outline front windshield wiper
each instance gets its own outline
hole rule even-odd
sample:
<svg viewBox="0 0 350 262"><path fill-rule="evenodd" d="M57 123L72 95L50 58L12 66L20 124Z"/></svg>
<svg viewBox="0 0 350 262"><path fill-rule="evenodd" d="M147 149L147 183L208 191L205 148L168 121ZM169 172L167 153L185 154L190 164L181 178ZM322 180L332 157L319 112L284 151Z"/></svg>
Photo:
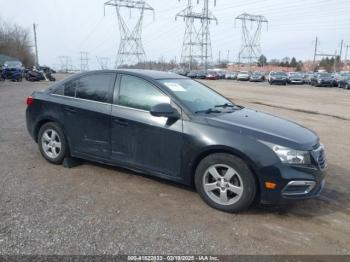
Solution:
<svg viewBox="0 0 350 262"><path fill-rule="evenodd" d="M221 111L216 109L210 108L209 109L196 111L195 113L197 114L202 113L208 114L215 113L221 113Z"/></svg>
<svg viewBox="0 0 350 262"><path fill-rule="evenodd" d="M215 108L222 108L220 107L224 108L231 107L235 107L235 105L228 103L226 103L222 105L216 105Z"/></svg>
<svg viewBox="0 0 350 262"><path fill-rule="evenodd" d="M237 108L237 110L243 109L244 107L239 105L227 103L226 104L220 105L216 105L215 108L220 108L218 107L225 108Z"/></svg>

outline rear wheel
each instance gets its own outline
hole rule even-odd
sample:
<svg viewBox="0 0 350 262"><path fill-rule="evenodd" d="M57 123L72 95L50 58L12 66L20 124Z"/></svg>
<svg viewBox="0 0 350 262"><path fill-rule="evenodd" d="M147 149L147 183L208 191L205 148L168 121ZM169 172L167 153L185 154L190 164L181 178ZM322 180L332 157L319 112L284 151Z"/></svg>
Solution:
<svg viewBox="0 0 350 262"><path fill-rule="evenodd" d="M195 183L197 191L205 202L210 206L216 209L227 212L238 212L246 209L253 203L256 193L256 184L254 176L246 164L239 158L229 154L218 153L209 156L203 159L197 167L195 175Z"/></svg>
<svg viewBox="0 0 350 262"><path fill-rule="evenodd" d="M40 128L38 136L38 143L39 149L44 158L49 162L55 164L61 164L66 156L68 156L68 149L66 139L64 135L63 131L55 122L50 122L45 124Z"/></svg>

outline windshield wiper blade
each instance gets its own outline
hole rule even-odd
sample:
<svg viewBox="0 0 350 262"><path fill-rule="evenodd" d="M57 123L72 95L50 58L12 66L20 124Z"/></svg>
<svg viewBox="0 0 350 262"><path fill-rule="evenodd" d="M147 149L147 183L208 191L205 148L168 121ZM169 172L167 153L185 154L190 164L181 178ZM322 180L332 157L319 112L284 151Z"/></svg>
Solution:
<svg viewBox="0 0 350 262"><path fill-rule="evenodd" d="M195 112L196 114L200 113L204 113L208 114L215 113L221 113L221 111L216 109L210 108L206 110L195 111L197 112Z"/></svg>
<svg viewBox="0 0 350 262"><path fill-rule="evenodd" d="M222 105L216 105L215 108L222 108L220 107L224 108L231 107L235 107L235 105L228 103L226 103Z"/></svg>

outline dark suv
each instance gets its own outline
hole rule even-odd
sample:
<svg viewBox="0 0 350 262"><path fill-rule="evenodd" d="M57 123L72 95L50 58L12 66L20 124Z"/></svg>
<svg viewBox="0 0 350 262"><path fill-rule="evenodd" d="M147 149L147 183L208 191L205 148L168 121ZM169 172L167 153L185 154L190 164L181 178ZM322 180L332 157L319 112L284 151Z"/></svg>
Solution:
<svg viewBox="0 0 350 262"><path fill-rule="evenodd" d="M35 92L27 100L27 127L34 140L38 143L41 154L51 163L60 164L66 159L79 158L127 168L151 175L189 185L194 185L201 196L210 206L227 212L236 212L247 208L256 200L266 203L275 204L288 199L303 199L318 196L324 184L323 171L326 167L325 153L317 135L312 131L290 121L265 113L237 105L201 83L175 74L154 71L138 70L120 70L116 71L100 71L77 74L61 82L55 84L45 91Z"/></svg>

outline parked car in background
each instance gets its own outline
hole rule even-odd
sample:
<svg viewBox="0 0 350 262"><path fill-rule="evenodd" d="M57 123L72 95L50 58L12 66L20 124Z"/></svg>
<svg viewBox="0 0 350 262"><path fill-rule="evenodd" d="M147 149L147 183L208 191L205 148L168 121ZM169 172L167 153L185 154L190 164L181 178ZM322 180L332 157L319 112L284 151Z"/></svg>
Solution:
<svg viewBox="0 0 350 262"><path fill-rule="evenodd" d="M198 71L197 74L197 79L206 79L207 74L206 71Z"/></svg>
<svg viewBox="0 0 350 262"><path fill-rule="evenodd" d="M342 72L335 74L335 86L341 87L340 86L340 82L342 82L344 80L348 79L350 77L350 73L348 72Z"/></svg>
<svg viewBox="0 0 350 262"><path fill-rule="evenodd" d="M250 76L249 81L252 82L261 82L265 81L265 74L262 72L253 72Z"/></svg>
<svg viewBox="0 0 350 262"><path fill-rule="evenodd" d="M194 79L198 78L197 77L198 72L196 71L190 71L187 75L187 77Z"/></svg>
<svg viewBox="0 0 350 262"><path fill-rule="evenodd" d="M240 81L249 81L250 77L250 72L246 71L242 71L238 73L237 76L237 80Z"/></svg>
<svg viewBox="0 0 350 262"><path fill-rule="evenodd" d="M226 72L225 79L233 80L237 79L237 72Z"/></svg>
<svg viewBox="0 0 350 262"><path fill-rule="evenodd" d="M208 73L206 75L206 79L211 80L219 80L220 78L219 74L217 72L213 71L208 71Z"/></svg>
<svg viewBox="0 0 350 262"><path fill-rule="evenodd" d="M345 76L347 77L341 77L343 78L339 81L338 86L339 87L341 88L350 89L350 76Z"/></svg>
<svg viewBox="0 0 350 262"><path fill-rule="evenodd" d="M270 85L275 84L287 85L287 77L288 77L287 73L283 72L270 72L270 73L268 77L268 81Z"/></svg>
<svg viewBox="0 0 350 262"><path fill-rule="evenodd" d="M287 200L306 199L318 196L324 187L324 171L327 166L324 147L316 133L291 121L256 110L245 108L232 102L203 84L175 74L146 70L125 70L109 71L105 70L76 74L50 87L44 91L37 91L27 98L26 123L29 133L38 146L40 152L47 161L57 165L72 157L122 167L194 187L206 203L212 207L227 212L238 212L248 208L254 201L269 204L277 204ZM134 192L130 191L125 197L135 198Z"/></svg>
<svg viewBox="0 0 350 262"><path fill-rule="evenodd" d="M23 64L19 61L6 61L3 66L2 68L1 75L1 80L8 80L16 82L18 82L22 81L24 73L24 69Z"/></svg>
<svg viewBox="0 0 350 262"><path fill-rule="evenodd" d="M303 74L298 72L290 72L288 73L287 82L289 84L304 84Z"/></svg>
<svg viewBox="0 0 350 262"><path fill-rule="evenodd" d="M315 75L312 79L311 84L312 86L321 87L333 87L334 83L334 78L333 78L331 73L323 72L315 74Z"/></svg>
<svg viewBox="0 0 350 262"><path fill-rule="evenodd" d="M306 72L308 73L304 73L303 80L304 84L311 84L311 81L314 75L314 73L312 72Z"/></svg>
<svg viewBox="0 0 350 262"><path fill-rule="evenodd" d="M222 70L218 71L216 71L218 74L220 79L225 79L226 73L226 71Z"/></svg>

